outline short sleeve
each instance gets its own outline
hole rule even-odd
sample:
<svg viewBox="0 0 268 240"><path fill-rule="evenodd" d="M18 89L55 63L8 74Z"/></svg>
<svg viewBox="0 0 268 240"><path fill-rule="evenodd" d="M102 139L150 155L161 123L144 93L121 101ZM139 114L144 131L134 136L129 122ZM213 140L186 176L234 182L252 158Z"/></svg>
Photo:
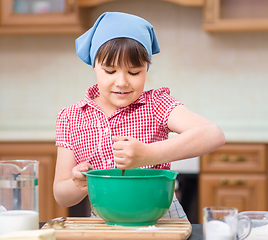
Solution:
<svg viewBox="0 0 268 240"><path fill-rule="evenodd" d="M153 97L154 105L154 110L156 114L156 118L158 122L163 128L165 131L170 132L167 125L168 119L170 115L170 114L175 107L179 105L183 105L182 103L175 98L171 96L170 95L170 89L167 87L163 87L154 91Z"/></svg>
<svg viewBox="0 0 268 240"><path fill-rule="evenodd" d="M67 110L68 109L64 108L58 113L57 117L56 128L56 146L59 146L67 148L71 150L73 150L72 143L71 145L70 130L70 122L68 118Z"/></svg>

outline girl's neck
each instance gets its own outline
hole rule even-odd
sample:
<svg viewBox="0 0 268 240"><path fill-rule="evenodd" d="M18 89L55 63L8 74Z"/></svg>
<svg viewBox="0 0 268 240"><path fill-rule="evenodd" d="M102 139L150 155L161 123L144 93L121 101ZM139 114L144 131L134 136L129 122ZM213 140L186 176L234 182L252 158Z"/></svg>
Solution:
<svg viewBox="0 0 268 240"><path fill-rule="evenodd" d="M99 107L104 113L105 114L107 118L111 116L117 109L116 108L112 109L111 107L104 104L103 105L101 101L98 101L101 99L98 97L94 98L93 100Z"/></svg>

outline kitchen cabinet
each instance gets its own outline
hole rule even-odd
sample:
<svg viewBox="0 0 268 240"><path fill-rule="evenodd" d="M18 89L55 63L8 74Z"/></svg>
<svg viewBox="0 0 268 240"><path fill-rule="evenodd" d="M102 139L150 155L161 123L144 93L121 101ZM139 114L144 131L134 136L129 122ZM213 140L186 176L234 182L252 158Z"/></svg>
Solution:
<svg viewBox="0 0 268 240"><path fill-rule="evenodd" d="M85 29L83 15L82 9L78 8L77 0L56 0L58 1L48 0L43 1L37 0L0 0L0 34L81 34Z"/></svg>
<svg viewBox="0 0 268 240"><path fill-rule="evenodd" d="M267 188L268 184L267 171L267 145L263 144L246 144L228 143L217 150L211 153L201 156L200 163L199 186L199 223L202 223L202 208L209 206L223 206L236 207L239 212L244 211L268 211L267 196Z"/></svg>
<svg viewBox="0 0 268 240"><path fill-rule="evenodd" d="M204 0L161 0L164 1L169 2L186 6L202 6L204 4ZM86 7L92 7L105 3L115 1L117 0L78 0L79 4L79 6Z"/></svg>
<svg viewBox="0 0 268 240"><path fill-rule="evenodd" d="M0 142L0 160L17 160L19 159L24 160L35 160L39 161L39 222L45 222L50 219L57 217L64 216L68 216L68 209L64 208L57 204L53 196L53 183L55 170L56 158L56 148L55 143L51 142Z"/></svg>
<svg viewBox="0 0 268 240"><path fill-rule="evenodd" d="M205 0L204 7L204 20L203 29L209 32L226 31L261 31L268 30L268 1L264 0Z"/></svg>

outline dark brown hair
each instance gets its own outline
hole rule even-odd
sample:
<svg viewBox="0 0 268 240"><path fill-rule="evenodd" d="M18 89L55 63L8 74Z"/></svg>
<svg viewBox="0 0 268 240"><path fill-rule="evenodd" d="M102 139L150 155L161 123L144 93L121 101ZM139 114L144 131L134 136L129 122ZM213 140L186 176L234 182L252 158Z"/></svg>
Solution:
<svg viewBox="0 0 268 240"><path fill-rule="evenodd" d="M151 64L151 62L148 53L142 44L141 44L135 40L128 38L116 38L108 41L101 46L98 51L95 58L98 62L107 66L111 66L114 67L117 63L120 67L123 65L129 67L139 67L144 66L145 63Z"/></svg>

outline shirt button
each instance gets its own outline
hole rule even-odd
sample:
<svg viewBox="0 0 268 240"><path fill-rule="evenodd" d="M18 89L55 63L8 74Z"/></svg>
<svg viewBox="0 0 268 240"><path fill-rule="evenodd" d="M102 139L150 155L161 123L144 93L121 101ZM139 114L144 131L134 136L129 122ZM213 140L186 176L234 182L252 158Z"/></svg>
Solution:
<svg viewBox="0 0 268 240"><path fill-rule="evenodd" d="M109 128L107 126L104 130L106 133L109 132Z"/></svg>

